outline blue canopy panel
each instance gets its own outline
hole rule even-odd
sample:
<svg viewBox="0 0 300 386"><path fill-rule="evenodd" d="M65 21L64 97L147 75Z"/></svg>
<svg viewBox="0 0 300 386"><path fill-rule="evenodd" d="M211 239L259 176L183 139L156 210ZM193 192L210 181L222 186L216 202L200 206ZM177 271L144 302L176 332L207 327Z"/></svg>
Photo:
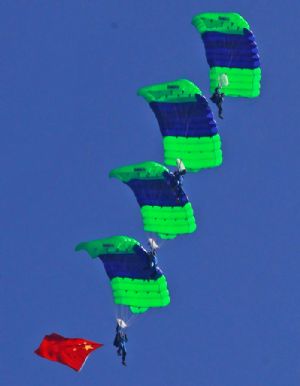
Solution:
<svg viewBox="0 0 300 386"><path fill-rule="evenodd" d="M260 67L260 63L257 46L255 42L255 38L252 32L246 29L244 29L243 35L237 34L231 34L216 32L206 32L201 35L205 46L207 60L210 67L222 67L239 68L243 69L245 68L252 69Z"/></svg>
<svg viewBox="0 0 300 386"><path fill-rule="evenodd" d="M125 277L135 279L141 279L146 280L155 279L155 280L162 276L162 272L159 268L151 267L151 260L146 250L140 246L136 245L133 249L133 253L108 254L99 256L103 263L107 274L111 280L116 277Z"/></svg>
<svg viewBox="0 0 300 386"><path fill-rule="evenodd" d="M212 112L205 97L196 94L197 101L195 102L171 103L151 102L150 106L157 118L163 137L167 136L186 137L212 137L218 132Z"/></svg>
<svg viewBox="0 0 300 386"><path fill-rule="evenodd" d="M134 179L126 182L132 189L141 208L142 206L148 205L152 206L169 207L183 206L189 202L188 199L181 186L178 186L175 177L170 173L165 173L165 179L142 180Z"/></svg>

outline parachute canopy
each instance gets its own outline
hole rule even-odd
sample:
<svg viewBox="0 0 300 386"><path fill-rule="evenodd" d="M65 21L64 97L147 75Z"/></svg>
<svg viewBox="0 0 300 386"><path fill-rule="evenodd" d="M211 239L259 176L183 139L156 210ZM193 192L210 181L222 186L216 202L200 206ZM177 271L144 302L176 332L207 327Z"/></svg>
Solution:
<svg viewBox="0 0 300 386"><path fill-rule="evenodd" d="M237 13L204 13L194 16L192 23L200 33L203 40L206 52L207 61L210 67L210 90L212 94L218 85L223 86L222 91L226 96L250 97L250 98L259 96L260 92L261 71L257 45L255 41L255 37L250 29L249 25L243 17ZM226 75L228 86L223 85L224 75Z"/></svg>
<svg viewBox="0 0 300 386"><path fill-rule="evenodd" d="M192 233L196 230L196 225L193 210L191 204L188 199L181 186L177 184L175 176L164 166L155 162L149 161L143 163L135 164L115 169L110 172L110 177L115 177L119 179L129 186L133 190L140 207L145 231L157 233L160 238L167 239L171 239L180 234Z"/></svg>
<svg viewBox="0 0 300 386"><path fill-rule="evenodd" d="M146 250L142 247L140 243L134 239L126 236L114 236L109 238L105 238L88 242L82 242L76 246L76 251L86 250L92 258L99 257L102 261L107 274L110 280L115 304L129 306L132 313L142 313L153 307L162 307L170 304L170 298L166 279L161 270L157 267L151 264L151 260Z"/></svg>
<svg viewBox="0 0 300 386"><path fill-rule="evenodd" d="M188 171L195 172L205 168L209 168L219 166L222 162L222 158L221 141L212 112L208 104L206 99L198 87L191 81L184 79L158 84L156 84L138 89L138 95L143 96L148 102L158 121L161 133L163 137L164 153L164 164L176 166L176 159L180 158Z"/></svg>

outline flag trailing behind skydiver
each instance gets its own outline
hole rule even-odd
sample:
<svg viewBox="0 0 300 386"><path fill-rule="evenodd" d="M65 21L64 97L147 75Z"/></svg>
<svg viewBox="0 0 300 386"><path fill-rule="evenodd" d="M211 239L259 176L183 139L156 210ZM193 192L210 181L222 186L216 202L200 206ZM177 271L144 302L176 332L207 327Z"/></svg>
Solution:
<svg viewBox="0 0 300 386"><path fill-rule="evenodd" d="M103 346L103 344L80 338L67 338L55 333L53 333L44 337L39 347L35 351L36 354L51 361L55 361L68 366L76 371L80 371L88 357L94 350Z"/></svg>
<svg viewBox="0 0 300 386"><path fill-rule="evenodd" d="M76 251L86 250L92 258L99 257L102 261L107 274L110 280L115 304L123 305L130 307L131 312L136 314L145 312L150 308L167 306L170 302L170 298L166 278L160 269L156 264L152 253L146 251L140 243L134 239L126 236L112 236L114 237L100 239L88 242L82 242L76 246Z"/></svg>
<svg viewBox="0 0 300 386"><path fill-rule="evenodd" d="M110 177L115 177L119 179L129 186L133 190L140 207L145 231L156 233L161 239L172 239L181 234L193 233L196 229L196 224L192 206L181 186L181 177L179 171L172 173L166 167L156 162L149 161L143 163L135 164L114 169L110 173Z"/></svg>
<svg viewBox="0 0 300 386"><path fill-rule="evenodd" d="M218 86L222 87L222 91L226 96L249 97L251 98L259 96L260 92L261 71L260 62L257 45L253 34L247 22L242 16L237 13L203 13L194 16L192 23L200 33L205 47L207 61L210 67L210 90L212 94Z"/></svg>
<svg viewBox="0 0 300 386"><path fill-rule="evenodd" d="M196 172L202 169L219 166L222 162L222 158L221 141L213 115L206 99L199 88L189 80L183 79L175 81L152 85L138 89L138 95L143 96L148 102L158 121L161 133L163 137L164 153L164 161L166 165L176 165L176 159L180 158L185 164L187 171Z"/></svg>

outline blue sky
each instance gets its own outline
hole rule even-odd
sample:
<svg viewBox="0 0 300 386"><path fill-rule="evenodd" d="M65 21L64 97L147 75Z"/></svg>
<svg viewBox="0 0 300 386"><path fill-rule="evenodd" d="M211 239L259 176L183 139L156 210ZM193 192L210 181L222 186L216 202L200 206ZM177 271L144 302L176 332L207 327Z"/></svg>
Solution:
<svg viewBox="0 0 300 386"><path fill-rule="evenodd" d="M65 385L196 386L298 386L300 377L299 332L300 313L299 212L299 134L298 128L299 80L298 16L300 6L296 2L242 1L117 1L4 1L0 5L0 39L1 45L0 80L1 152L0 248L1 350L0 373L4 385L57 386ZM195 13L208 12L238 12L246 18L255 34L260 52L263 75L261 96L254 100L227 98L224 104L225 121L218 122L223 144L224 163L222 167L187 176L184 184L196 213L198 228L197 233L164 243L159 255L160 264L168 279L172 300L169 307L151 312L139 318L129 331L128 368L123 368L112 347L114 327L114 311L110 286L101 263L73 250L77 242L119 234L127 234L145 243L147 235L143 231L138 206L131 191L117 180L109 180L108 173L114 167L147 160L163 161L161 136L154 115L143 99L135 95L140 86L181 78L193 80L208 95L208 68L201 39L190 22ZM39 358L32 353L44 335L52 332L99 341L106 346L92 354L81 373Z"/></svg>

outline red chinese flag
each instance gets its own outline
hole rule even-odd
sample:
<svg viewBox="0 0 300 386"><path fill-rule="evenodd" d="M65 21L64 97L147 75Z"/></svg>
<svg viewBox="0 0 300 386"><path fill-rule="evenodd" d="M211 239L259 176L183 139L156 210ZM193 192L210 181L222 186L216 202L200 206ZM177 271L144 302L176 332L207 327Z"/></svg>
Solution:
<svg viewBox="0 0 300 386"><path fill-rule="evenodd" d="M95 342L84 339L78 338L66 338L58 334L54 333L53 334L45 336L40 345L38 349L35 350L35 353L40 356L53 361L56 361L68 366L77 371L80 371L90 353L103 345Z"/></svg>

